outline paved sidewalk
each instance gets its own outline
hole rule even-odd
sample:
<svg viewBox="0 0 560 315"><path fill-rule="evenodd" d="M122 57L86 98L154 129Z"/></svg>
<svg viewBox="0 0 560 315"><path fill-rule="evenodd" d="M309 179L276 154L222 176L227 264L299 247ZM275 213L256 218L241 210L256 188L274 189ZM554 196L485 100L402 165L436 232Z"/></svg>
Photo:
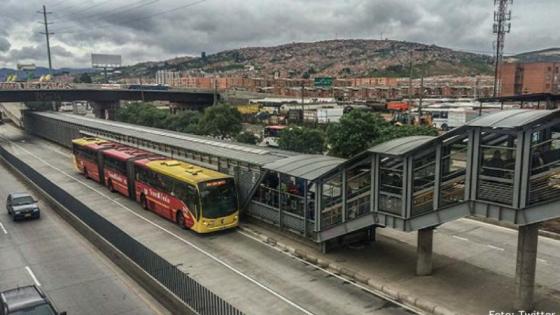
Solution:
<svg viewBox="0 0 560 315"><path fill-rule="evenodd" d="M513 311L514 287L514 279L505 275L488 270L458 259L454 259L445 255L445 251L438 251L437 232L434 241L434 271L431 276L419 277L415 275L416 248L409 243L399 240L399 236L407 240L412 235L392 230L378 230L376 242L368 245L340 248L324 254L310 244L292 238L257 224L244 224L245 229L270 238L269 242L280 244L285 247L298 250L297 256L311 256L311 261L318 260L319 265L350 277L357 281L363 278L369 279L370 287L392 288L386 292L392 293L395 297L404 296L407 301L414 301L418 304L437 305L457 314L489 314L489 310L502 311ZM536 298L538 311L556 312L560 311L560 292L538 284Z"/></svg>

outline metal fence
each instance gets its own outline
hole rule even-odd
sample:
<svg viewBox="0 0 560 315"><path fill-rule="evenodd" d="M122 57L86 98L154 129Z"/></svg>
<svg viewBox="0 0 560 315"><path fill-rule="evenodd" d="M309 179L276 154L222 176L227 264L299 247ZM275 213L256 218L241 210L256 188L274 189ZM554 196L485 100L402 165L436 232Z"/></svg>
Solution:
<svg viewBox="0 0 560 315"><path fill-rule="evenodd" d="M222 315L239 315L243 313L200 284L173 265L133 238L62 189L0 146L0 154L3 158L80 219L137 264L144 270L188 305L198 313L202 315Z"/></svg>

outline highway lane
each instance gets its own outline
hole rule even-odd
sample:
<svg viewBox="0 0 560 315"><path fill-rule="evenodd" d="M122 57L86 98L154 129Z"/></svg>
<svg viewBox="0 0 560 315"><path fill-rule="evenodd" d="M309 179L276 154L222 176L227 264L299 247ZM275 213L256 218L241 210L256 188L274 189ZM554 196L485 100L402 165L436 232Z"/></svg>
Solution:
<svg viewBox="0 0 560 315"><path fill-rule="evenodd" d="M453 258L508 277L514 277L515 273L517 242L517 231L515 230L465 218L443 224L435 230L434 239L434 252L438 254ZM536 283L560 291L560 250L560 241L544 237L539 237L536 279ZM417 236L413 233L405 233L389 229L378 229L378 236L397 239L415 247Z"/></svg>
<svg viewBox="0 0 560 315"><path fill-rule="evenodd" d="M5 209L5 203L8 193L16 191L29 191L20 180L7 171L4 165L0 163L0 291L34 283L41 286L60 310L64 310L71 314L167 314L169 313L113 264L61 218L39 197L41 212L41 219L33 221L13 222Z"/></svg>
<svg viewBox="0 0 560 315"><path fill-rule="evenodd" d="M33 155L43 160L47 165L32 157L37 166L61 183L67 183L68 190L91 203L95 203L105 216L123 225L129 233L145 244L155 249L157 253L165 257L196 279L249 314L266 312L272 314L407 314L405 310L374 295L346 281L342 280L277 251L238 232L229 232L205 236L200 236L188 231L183 231L174 224L141 209L139 205L117 194L112 194L101 186L78 175L70 162L71 156L69 151L40 139L22 137L18 129L3 126L0 130L0 135L10 138L18 143L18 148L13 149L28 157ZM101 201L95 195L102 195L105 200ZM91 189L83 189L84 185Z"/></svg>

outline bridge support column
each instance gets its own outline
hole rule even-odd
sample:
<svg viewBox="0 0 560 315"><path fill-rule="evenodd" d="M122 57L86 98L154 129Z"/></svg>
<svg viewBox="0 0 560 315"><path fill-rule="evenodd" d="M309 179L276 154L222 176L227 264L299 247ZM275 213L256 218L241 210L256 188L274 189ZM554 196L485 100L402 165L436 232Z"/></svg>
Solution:
<svg viewBox="0 0 560 315"><path fill-rule="evenodd" d="M516 297L514 303L514 307L518 310L529 311L533 310L534 304L534 299L535 277L537 254L538 240L538 224L530 224L532 225L520 226L519 228L518 237L517 258L515 280L515 287Z"/></svg>
<svg viewBox="0 0 560 315"><path fill-rule="evenodd" d="M98 101L94 102L90 102L93 108L93 112L96 118L106 119L110 120L114 120L116 111L119 107L120 103L117 101L118 102L113 101L109 101L103 102Z"/></svg>
<svg viewBox="0 0 560 315"><path fill-rule="evenodd" d="M416 274L419 276L424 276L432 274L432 263L433 241L433 227L423 228L425 229L418 230L417 243L417 259Z"/></svg>

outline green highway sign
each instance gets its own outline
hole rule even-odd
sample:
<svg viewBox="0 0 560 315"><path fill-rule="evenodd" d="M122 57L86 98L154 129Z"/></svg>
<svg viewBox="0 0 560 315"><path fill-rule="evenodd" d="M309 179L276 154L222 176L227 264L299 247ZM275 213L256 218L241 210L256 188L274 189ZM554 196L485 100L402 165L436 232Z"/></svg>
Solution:
<svg viewBox="0 0 560 315"><path fill-rule="evenodd" d="M333 78L331 77L317 77L314 79L314 83L315 87L331 87L333 84Z"/></svg>

